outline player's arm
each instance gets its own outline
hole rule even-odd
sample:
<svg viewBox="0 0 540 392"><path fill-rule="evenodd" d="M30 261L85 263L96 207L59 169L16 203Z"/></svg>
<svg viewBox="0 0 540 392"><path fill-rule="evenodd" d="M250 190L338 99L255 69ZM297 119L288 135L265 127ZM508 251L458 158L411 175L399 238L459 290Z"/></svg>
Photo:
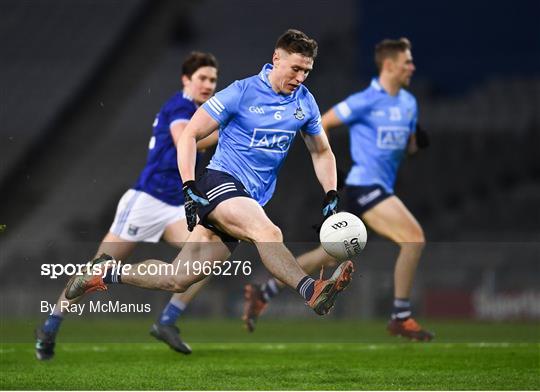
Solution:
<svg viewBox="0 0 540 392"><path fill-rule="evenodd" d="M171 124L170 129L171 135L173 139L176 146L178 146L178 143L180 136L187 125L189 121L176 121ZM203 151L212 146L216 144L218 139L218 132L216 131L211 134L205 138L197 142L197 151Z"/></svg>
<svg viewBox="0 0 540 392"><path fill-rule="evenodd" d="M330 130L339 126L343 124L342 120L340 119L336 113L334 108L332 108L326 112L322 117L322 124L321 124L327 136L328 138L329 136L329 132Z"/></svg>
<svg viewBox="0 0 540 392"><path fill-rule="evenodd" d="M321 132L317 134L310 134L302 132L302 136L311 155L316 175L320 183L324 190L325 194L323 201L322 215L325 218L337 212L338 198L338 194L336 190L337 186L337 178L336 161L325 132Z"/></svg>
<svg viewBox="0 0 540 392"><path fill-rule="evenodd" d="M413 155L417 153L419 149L417 143L416 138L416 134L411 134L408 141L407 150L407 154L409 155Z"/></svg>
<svg viewBox="0 0 540 392"><path fill-rule="evenodd" d="M217 144L219 135L218 130L216 130L213 132L208 136L202 139L197 142L197 148L199 151L203 151Z"/></svg>
<svg viewBox="0 0 540 392"><path fill-rule="evenodd" d="M428 134L424 128L417 122L415 132L410 137L408 142L407 151L410 156L416 153L421 149L427 148L430 144L430 140Z"/></svg>
<svg viewBox="0 0 540 392"><path fill-rule="evenodd" d="M180 133L177 141L178 161L178 165L181 177L184 183L195 179L195 167L197 148L197 142L209 136L212 132L216 131L219 125L204 109L199 108L195 113L190 121Z"/></svg>
<svg viewBox="0 0 540 392"><path fill-rule="evenodd" d="M316 175L321 185L326 193L337 188L336 162L335 157L332 151L326 134L323 132L314 135L302 132L302 136L310 153Z"/></svg>

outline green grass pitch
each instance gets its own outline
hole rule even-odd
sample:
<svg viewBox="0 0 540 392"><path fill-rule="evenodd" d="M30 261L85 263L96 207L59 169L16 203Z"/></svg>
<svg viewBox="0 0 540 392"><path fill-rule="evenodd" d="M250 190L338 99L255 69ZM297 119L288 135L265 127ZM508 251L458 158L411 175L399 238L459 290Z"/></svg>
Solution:
<svg viewBox="0 0 540 392"><path fill-rule="evenodd" d="M41 363L34 358L32 332L35 322L10 321L2 320L0 327L2 339L0 350L0 389L76 389L80 390L113 389L122 390L139 389L175 389L306 390L540 390L540 329L538 323L518 323L426 322L437 334L436 341L427 344L411 342L385 335L384 322L341 321L329 319L315 319L307 321L262 320L257 331L250 335L243 331L239 322L234 320L186 320L181 324L184 338L191 343L194 353L188 357L178 354L146 335L151 320L71 320L66 322L59 337L55 359Z"/></svg>

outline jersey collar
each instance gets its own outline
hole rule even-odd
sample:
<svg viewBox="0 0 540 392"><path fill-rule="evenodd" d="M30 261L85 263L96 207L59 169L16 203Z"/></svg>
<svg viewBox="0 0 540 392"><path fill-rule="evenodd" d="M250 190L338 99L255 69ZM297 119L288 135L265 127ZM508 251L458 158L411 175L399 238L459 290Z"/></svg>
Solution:
<svg viewBox="0 0 540 392"><path fill-rule="evenodd" d="M295 99L297 91L301 88L299 87L292 93L288 95L287 95L280 93L276 93L272 88L272 86L268 78L269 73L273 69L273 65L269 63L266 63L262 68L258 75L265 85L267 85L273 94L278 95L282 99L285 101L289 101Z"/></svg>
<svg viewBox="0 0 540 392"><path fill-rule="evenodd" d="M392 97L384 88L380 83L378 78L377 77L373 77L369 86L377 91ZM401 87L397 94L394 98L399 96L401 92Z"/></svg>
<svg viewBox="0 0 540 392"><path fill-rule="evenodd" d="M380 92L382 92L387 93L381 85L378 79L378 78L373 77L375 78L372 78L370 86L374 89Z"/></svg>
<svg viewBox="0 0 540 392"><path fill-rule="evenodd" d="M188 94L184 91L182 89L182 94L183 98L190 101L191 102L198 108L200 105L193 100L193 97Z"/></svg>
<svg viewBox="0 0 540 392"><path fill-rule="evenodd" d="M273 68L273 65L268 63L264 65L259 73L259 77L268 87L272 88L270 81L269 83L268 75Z"/></svg>

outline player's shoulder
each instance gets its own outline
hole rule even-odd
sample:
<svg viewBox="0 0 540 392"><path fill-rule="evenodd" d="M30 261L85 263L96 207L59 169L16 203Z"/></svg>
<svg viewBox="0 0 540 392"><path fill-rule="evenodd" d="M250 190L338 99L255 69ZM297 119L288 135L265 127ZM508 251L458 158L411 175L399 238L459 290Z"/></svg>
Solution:
<svg viewBox="0 0 540 392"><path fill-rule="evenodd" d="M187 108L195 110L196 109L196 105L191 97L181 91L174 94L167 100L163 106L163 110L166 112L171 112L176 110L180 108Z"/></svg>
<svg viewBox="0 0 540 392"><path fill-rule="evenodd" d="M370 87L367 87L359 91L354 92L347 96L346 100L348 103L353 105L364 106L375 101L378 97L377 91Z"/></svg>
<svg viewBox="0 0 540 392"><path fill-rule="evenodd" d="M254 84L255 84L259 83L260 79L261 78L257 75L253 75L242 79L235 80L231 85L241 90L245 90L247 89Z"/></svg>
<svg viewBox="0 0 540 392"><path fill-rule="evenodd" d="M295 93L298 99L304 100L307 101L312 104L316 104L316 100L314 96L304 84L300 85Z"/></svg>
<svg viewBox="0 0 540 392"><path fill-rule="evenodd" d="M255 81L254 77L247 77L249 78L240 79L236 80L231 83L225 88L218 93L218 95L227 96L236 96L241 99L245 92L251 90L250 86L251 87Z"/></svg>

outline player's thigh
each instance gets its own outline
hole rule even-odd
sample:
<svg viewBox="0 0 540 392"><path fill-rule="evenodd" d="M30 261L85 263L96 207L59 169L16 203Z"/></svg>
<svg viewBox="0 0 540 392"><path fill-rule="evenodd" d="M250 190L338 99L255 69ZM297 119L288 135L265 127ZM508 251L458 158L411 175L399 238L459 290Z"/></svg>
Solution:
<svg viewBox="0 0 540 392"><path fill-rule="evenodd" d="M187 262L211 260L221 261L226 259L230 256L230 251L226 244L222 241L221 237L211 230L201 225L197 225L190 234L181 250L173 263L183 262Z"/></svg>
<svg viewBox="0 0 540 392"><path fill-rule="evenodd" d="M268 217L261 206L254 200L248 197L235 197L222 201L208 216L208 220L220 230L235 238L246 241L257 242L273 241L280 242L282 241L281 231Z"/></svg>
<svg viewBox="0 0 540 392"><path fill-rule="evenodd" d="M187 227L187 223L185 218L180 219L167 225L165 229L162 237L165 241L174 246L180 248L183 246L190 234Z"/></svg>
<svg viewBox="0 0 540 392"><path fill-rule="evenodd" d="M125 240L136 242L143 242L158 243L169 225L185 217L185 212L182 205L177 206L168 204L147 193L133 189L129 189L121 198L118 205L114 220L109 230L112 233Z"/></svg>
<svg viewBox="0 0 540 392"><path fill-rule="evenodd" d="M397 243L410 242L424 242L424 235L421 226L412 214L398 197L394 196L390 196L362 214L362 218L367 225L376 232L381 235L388 238Z"/></svg>
<svg viewBox="0 0 540 392"><path fill-rule="evenodd" d="M123 239L114 233L108 232L105 236L98 248L96 253L96 257L104 253L105 253L113 257L117 260L126 260L133 251L137 245L137 242L130 241Z"/></svg>

